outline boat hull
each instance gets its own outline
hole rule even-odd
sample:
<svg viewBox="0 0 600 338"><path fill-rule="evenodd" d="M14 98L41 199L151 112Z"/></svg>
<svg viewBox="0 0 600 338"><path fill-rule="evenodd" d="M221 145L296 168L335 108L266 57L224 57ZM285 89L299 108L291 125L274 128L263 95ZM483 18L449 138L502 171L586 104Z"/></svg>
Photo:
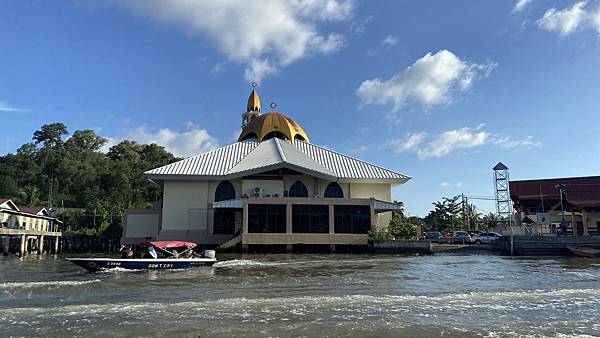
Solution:
<svg viewBox="0 0 600 338"><path fill-rule="evenodd" d="M595 258L599 258L600 256L600 250L598 249L587 247L576 247L568 246L567 249L570 250L573 254L584 257Z"/></svg>
<svg viewBox="0 0 600 338"><path fill-rule="evenodd" d="M213 258L204 258L160 259L122 259L100 258L67 258L68 261L77 265L91 272L118 268L132 270L155 270L178 269L186 269L205 266L212 266L217 260Z"/></svg>

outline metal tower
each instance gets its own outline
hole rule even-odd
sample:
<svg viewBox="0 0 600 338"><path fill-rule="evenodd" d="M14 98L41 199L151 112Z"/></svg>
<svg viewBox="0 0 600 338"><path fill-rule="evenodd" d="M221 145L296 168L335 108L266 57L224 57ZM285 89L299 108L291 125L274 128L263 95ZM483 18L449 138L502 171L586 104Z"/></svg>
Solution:
<svg viewBox="0 0 600 338"><path fill-rule="evenodd" d="M509 186L509 173L508 168L503 163L499 162L494 168L493 166L494 174L495 190L496 206L498 217L510 223L512 212L512 205L510 197Z"/></svg>

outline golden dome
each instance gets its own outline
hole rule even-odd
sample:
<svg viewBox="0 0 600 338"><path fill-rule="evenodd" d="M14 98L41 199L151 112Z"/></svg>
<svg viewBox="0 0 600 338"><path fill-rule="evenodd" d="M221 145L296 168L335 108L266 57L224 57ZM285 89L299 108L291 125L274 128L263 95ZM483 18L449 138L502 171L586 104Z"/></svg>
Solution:
<svg viewBox="0 0 600 338"><path fill-rule="evenodd" d="M274 137L278 137L284 139L294 140L298 139L310 142L306 134L300 125L290 118L278 112L270 112L258 116L251 120L248 124L244 126L238 140L240 141L252 138L256 138L260 141Z"/></svg>

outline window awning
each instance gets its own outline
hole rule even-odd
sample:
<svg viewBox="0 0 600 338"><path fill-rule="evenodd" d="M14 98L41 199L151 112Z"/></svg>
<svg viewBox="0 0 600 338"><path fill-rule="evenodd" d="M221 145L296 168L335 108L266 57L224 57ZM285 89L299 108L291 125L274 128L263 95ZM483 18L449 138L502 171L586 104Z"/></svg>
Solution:
<svg viewBox="0 0 600 338"><path fill-rule="evenodd" d="M387 202L379 200L374 199L373 202L373 207L375 212L378 213L391 211L400 210L403 208L399 205L391 202Z"/></svg>
<svg viewBox="0 0 600 338"><path fill-rule="evenodd" d="M222 201L214 202L213 203L213 207L214 209L223 208L235 209L239 209L243 208L243 199L239 198L241 199L231 199Z"/></svg>

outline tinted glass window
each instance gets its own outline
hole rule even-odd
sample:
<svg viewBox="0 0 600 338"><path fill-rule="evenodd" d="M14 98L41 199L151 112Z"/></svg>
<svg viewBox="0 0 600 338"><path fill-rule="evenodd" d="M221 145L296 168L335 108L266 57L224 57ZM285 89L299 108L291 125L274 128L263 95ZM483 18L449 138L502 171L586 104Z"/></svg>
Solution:
<svg viewBox="0 0 600 338"><path fill-rule="evenodd" d="M370 206L336 205L334 208L334 219L335 233L358 233L365 234L371 229Z"/></svg>
<svg viewBox="0 0 600 338"><path fill-rule="evenodd" d="M329 207L326 205L292 205L292 231L295 233L329 233Z"/></svg>
<svg viewBox="0 0 600 338"><path fill-rule="evenodd" d="M286 205L260 205L250 204L248 207L248 231L251 233L286 233Z"/></svg>
<svg viewBox="0 0 600 338"><path fill-rule="evenodd" d="M215 199L214 199L216 202L225 200L234 199L235 199L236 195L235 193L235 189L232 184L228 181L222 181L217 187L215 193Z"/></svg>
<svg viewBox="0 0 600 338"><path fill-rule="evenodd" d="M288 194L289 197L308 197L308 191L305 185L300 181L296 181L290 188Z"/></svg>
<svg viewBox="0 0 600 338"><path fill-rule="evenodd" d="M324 197L327 198L343 198L343 192L341 188L338 183L334 182L331 182L327 187L325 191Z"/></svg>

